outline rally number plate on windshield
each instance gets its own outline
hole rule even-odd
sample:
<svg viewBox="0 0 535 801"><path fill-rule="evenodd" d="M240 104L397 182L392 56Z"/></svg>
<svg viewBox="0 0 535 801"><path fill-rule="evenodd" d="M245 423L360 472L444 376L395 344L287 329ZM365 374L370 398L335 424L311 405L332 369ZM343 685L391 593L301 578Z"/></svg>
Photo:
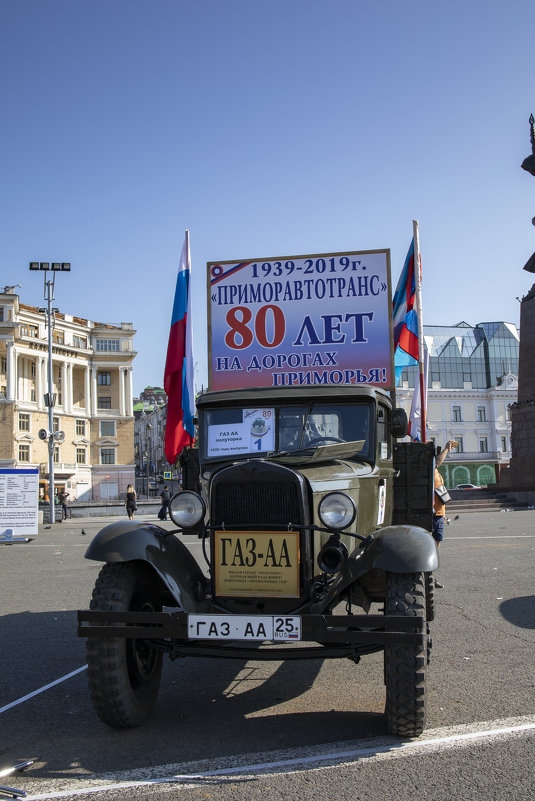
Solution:
<svg viewBox="0 0 535 801"><path fill-rule="evenodd" d="M246 640L255 641L296 641L301 639L301 616L256 616L188 614L188 639Z"/></svg>

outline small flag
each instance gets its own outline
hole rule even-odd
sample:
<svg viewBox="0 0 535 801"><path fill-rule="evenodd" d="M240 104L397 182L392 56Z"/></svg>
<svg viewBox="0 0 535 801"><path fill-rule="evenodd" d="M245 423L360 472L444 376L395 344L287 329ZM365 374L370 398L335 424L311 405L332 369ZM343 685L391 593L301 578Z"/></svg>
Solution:
<svg viewBox="0 0 535 801"><path fill-rule="evenodd" d="M175 464L184 447L191 445L194 438L194 425L193 421L194 409L192 336L191 316L190 267L189 232L186 230L186 236L180 259L170 330L164 376L164 388L167 395L167 416L165 434L165 455L169 464Z"/></svg>
<svg viewBox="0 0 535 801"><path fill-rule="evenodd" d="M394 358L396 384L398 383L402 372L405 367L418 364L419 357L418 340L418 319L415 304L416 297L414 243L414 237L409 248L402 272L399 279L393 301Z"/></svg>
<svg viewBox="0 0 535 801"><path fill-rule="evenodd" d="M424 399L423 408L425 413L427 405L427 387L428 377L429 355L426 347L424 350L424 378L423 382L417 381L415 385L410 412L408 427L408 435L415 441L422 442L422 410L420 384L423 383L424 389Z"/></svg>

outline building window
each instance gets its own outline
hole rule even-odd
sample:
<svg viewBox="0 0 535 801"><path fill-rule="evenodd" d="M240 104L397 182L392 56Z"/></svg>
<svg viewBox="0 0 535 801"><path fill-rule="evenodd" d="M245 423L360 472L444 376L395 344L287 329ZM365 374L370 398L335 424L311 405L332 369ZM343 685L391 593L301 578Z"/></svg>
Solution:
<svg viewBox="0 0 535 801"><path fill-rule="evenodd" d="M30 432L30 415L27 413L19 413L18 418L18 427L19 431L25 431Z"/></svg>
<svg viewBox="0 0 535 801"><path fill-rule="evenodd" d="M85 436L86 432L86 421L84 420L76 420L76 424L75 428L77 437L78 436Z"/></svg>
<svg viewBox="0 0 535 801"><path fill-rule="evenodd" d="M478 406L477 409L477 418L478 422L486 422L486 410L484 406Z"/></svg>
<svg viewBox="0 0 535 801"><path fill-rule="evenodd" d="M35 361L32 361L30 364L30 373L32 378L35 378L36 374L36 366Z"/></svg>
<svg viewBox="0 0 535 801"><path fill-rule="evenodd" d="M119 351L119 339L96 339L95 342L95 351Z"/></svg>
<svg viewBox="0 0 535 801"><path fill-rule="evenodd" d="M56 432L60 430L60 418L58 417L53 417L53 432Z"/></svg>
<svg viewBox="0 0 535 801"><path fill-rule="evenodd" d="M87 339L88 338L75 335L73 335L73 346L80 349L87 349Z"/></svg>
<svg viewBox="0 0 535 801"><path fill-rule="evenodd" d="M488 453L488 442L487 437L480 437L479 440L479 449L480 453Z"/></svg>
<svg viewBox="0 0 535 801"><path fill-rule="evenodd" d="M64 331L60 330L53 330L52 333L52 341L57 344L64 344Z"/></svg>
<svg viewBox="0 0 535 801"><path fill-rule="evenodd" d="M100 386L111 386L111 373L108 371L97 371L97 384Z"/></svg>
<svg viewBox="0 0 535 801"><path fill-rule="evenodd" d="M100 437L109 437L107 436L115 437L115 421L100 421Z"/></svg>
<svg viewBox="0 0 535 801"><path fill-rule="evenodd" d="M502 436L501 439L501 448L502 452L506 452L507 450L507 438Z"/></svg>
<svg viewBox="0 0 535 801"><path fill-rule="evenodd" d="M100 452L101 458L101 464L115 464L115 448L102 448Z"/></svg>
<svg viewBox="0 0 535 801"><path fill-rule="evenodd" d="M0 364L0 372L5 375L7 371L7 358L5 357L1 357Z"/></svg>
<svg viewBox="0 0 535 801"><path fill-rule="evenodd" d="M455 436L455 440L458 443L456 448L454 448L454 452L459 453L463 453L464 451L463 437L458 435Z"/></svg>
<svg viewBox="0 0 535 801"><path fill-rule="evenodd" d="M55 446L54 449L53 455L53 459L54 463L58 464L60 461L60 450L58 446Z"/></svg>
<svg viewBox="0 0 535 801"><path fill-rule="evenodd" d="M19 462L24 462L29 463L30 459L30 446L27 444L19 444L18 453L18 458Z"/></svg>
<svg viewBox="0 0 535 801"><path fill-rule="evenodd" d="M0 322L3 322L4 320L4 307L2 306L0 306Z"/></svg>
<svg viewBox="0 0 535 801"><path fill-rule="evenodd" d="M24 323L21 323L20 328L20 335L29 337L36 338L38 337L38 326L28 324Z"/></svg>
<svg viewBox="0 0 535 801"><path fill-rule="evenodd" d="M97 401L97 405L98 409L111 409L111 397L107 396L101 396L103 397L98 397Z"/></svg>
<svg viewBox="0 0 535 801"><path fill-rule="evenodd" d="M85 465L86 463L86 448L82 447L77 447L76 450L76 463L79 464Z"/></svg>
<svg viewBox="0 0 535 801"><path fill-rule="evenodd" d="M30 393L30 398L31 402L36 402L36 392L34 388L31 388Z"/></svg>
<svg viewBox="0 0 535 801"><path fill-rule="evenodd" d="M452 421L455 422L462 422L461 410L461 406L453 406L452 409Z"/></svg>

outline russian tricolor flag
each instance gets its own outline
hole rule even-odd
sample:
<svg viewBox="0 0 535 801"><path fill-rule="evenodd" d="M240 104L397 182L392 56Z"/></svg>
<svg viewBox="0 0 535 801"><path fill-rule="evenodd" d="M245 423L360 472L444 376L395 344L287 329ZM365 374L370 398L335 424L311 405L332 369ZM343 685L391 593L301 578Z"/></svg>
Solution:
<svg viewBox="0 0 535 801"><path fill-rule="evenodd" d="M402 370L407 366L418 364L419 360L418 333L418 319L415 305L416 293L415 272L414 237L409 248L402 272L397 286L393 301L393 319L394 357L396 384L398 383Z"/></svg>
<svg viewBox="0 0 535 801"><path fill-rule="evenodd" d="M167 416L165 434L165 455L169 464L175 464L184 447L191 445L194 439L194 422L193 360L192 345L190 271L189 231L186 236L180 259L170 330L164 376L164 388L167 395Z"/></svg>

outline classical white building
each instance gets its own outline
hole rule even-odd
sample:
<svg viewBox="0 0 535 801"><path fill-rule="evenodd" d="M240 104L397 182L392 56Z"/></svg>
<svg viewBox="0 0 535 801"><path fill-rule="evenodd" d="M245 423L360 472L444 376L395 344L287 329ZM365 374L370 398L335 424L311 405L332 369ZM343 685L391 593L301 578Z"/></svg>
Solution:
<svg viewBox="0 0 535 801"><path fill-rule="evenodd" d="M424 341L429 355L427 413L427 439L443 447L448 440L456 440L459 448L448 456L441 469L449 489L463 482L485 487L497 481L501 468L508 465L511 455L511 427L509 406L517 400L519 335L514 324L504 322L482 323L472 326L464 321L454 326L424 326ZM414 367L403 371L400 384L396 389L397 404L403 407L409 415L418 369Z"/></svg>
<svg viewBox="0 0 535 801"><path fill-rule="evenodd" d="M128 483L134 483L134 432L132 374L134 329L131 323L116 325L95 322L56 311L52 339L52 392L55 397L53 422L54 430L65 432L65 439L54 447L54 487L67 489L71 501L122 497ZM48 333L44 311L21 303L9 286L0 295L0 468L38 467L40 472L40 496L46 498L48 490L48 443L38 438L39 429L48 429L48 410L44 397L48 390Z"/></svg>

